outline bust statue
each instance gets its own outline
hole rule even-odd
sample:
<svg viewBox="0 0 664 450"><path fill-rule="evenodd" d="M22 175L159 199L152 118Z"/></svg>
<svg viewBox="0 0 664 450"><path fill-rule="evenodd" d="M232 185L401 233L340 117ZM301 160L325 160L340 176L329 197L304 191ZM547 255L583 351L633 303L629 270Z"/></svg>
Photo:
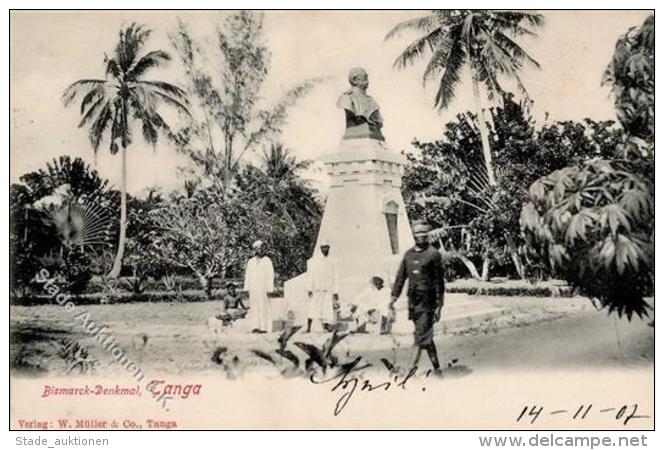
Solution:
<svg viewBox="0 0 664 450"><path fill-rule="evenodd" d="M381 132L383 121L379 111L379 106L372 97L366 94L369 83L368 76L365 70L361 68L352 68L349 74L349 81L351 88L340 96L336 106L344 110L346 118L346 129L343 140L353 139L368 138L384 141L384 137Z"/></svg>

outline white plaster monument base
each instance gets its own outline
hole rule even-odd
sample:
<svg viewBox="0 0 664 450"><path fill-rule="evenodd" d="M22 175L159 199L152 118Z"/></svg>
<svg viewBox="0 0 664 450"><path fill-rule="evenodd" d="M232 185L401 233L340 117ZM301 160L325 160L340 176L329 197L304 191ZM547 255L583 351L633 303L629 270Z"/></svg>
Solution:
<svg viewBox="0 0 664 450"><path fill-rule="evenodd" d="M326 240L330 246L330 255L337 260L339 276L339 296L342 309L353 303L358 294L368 285L371 277L377 275L383 278L387 290L392 285L402 254L414 244L411 230L401 192L401 180L403 173L405 157L385 147L382 141L367 138L342 141L337 151L321 158L331 180L316 246L317 253L321 240ZM298 322L303 322L307 298L306 273L285 282L284 294L288 308L294 312ZM393 240L391 244L387 215L391 215Z"/></svg>

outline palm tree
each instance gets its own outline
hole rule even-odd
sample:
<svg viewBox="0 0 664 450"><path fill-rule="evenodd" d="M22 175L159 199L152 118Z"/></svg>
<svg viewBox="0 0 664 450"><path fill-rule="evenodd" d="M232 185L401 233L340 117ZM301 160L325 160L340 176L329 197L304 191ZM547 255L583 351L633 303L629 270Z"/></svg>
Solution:
<svg viewBox="0 0 664 450"><path fill-rule="evenodd" d="M263 173L270 178L274 180L292 181L298 176L297 172L311 168L312 160L304 160L298 161L290 149L285 147L280 143L275 144L271 144L269 150L264 150L261 159Z"/></svg>
<svg viewBox="0 0 664 450"><path fill-rule="evenodd" d="M298 220L295 216L306 217L316 217L320 215L320 209L308 180L301 177L299 172L309 169L312 164L311 160L299 160L293 155L291 150L285 147L280 143L270 145L269 149L262 152L260 172L264 181L264 188L271 200L264 198L258 203L271 202L278 206L281 210L288 223L294 227Z"/></svg>
<svg viewBox="0 0 664 450"><path fill-rule="evenodd" d="M303 271L306 265L306 258L315 244L316 232L319 226L323 208L317 197L317 192L310 181L302 176L302 171L311 167L312 160L299 161L290 150L277 142L263 148L260 159L254 165L248 164L241 167L234 180L235 188L230 199L251 207L257 219L256 232L266 239L275 257L273 261L282 276L294 275Z"/></svg>
<svg viewBox="0 0 664 450"><path fill-rule="evenodd" d="M466 65L470 68L478 125L487 172L490 185L496 185L488 130L485 121L480 90L482 84L486 90L489 102L503 93L499 78L504 77L516 83L518 89L527 97L527 93L519 75L525 64L539 69L539 64L514 40L520 36L535 36L535 29L542 26L544 22L543 16L529 12L482 10L446 10L434 12L430 15L403 22L397 25L387 34L386 39L394 38L406 30L416 30L424 34L408 46L395 61L394 66L399 69L405 68L430 51L431 57L422 77L425 83L432 78L440 76L439 86L435 98L435 106L441 109L447 108L453 99L456 88L461 79L461 72Z"/></svg>
<svg viewBox="0 0 664 450"><path fill-rule="evenodd" d="M69 105L77 99L82 98L80 102L81 120L78 126L83 127L87 125L89 129L89 138L96 155L101 142L107 133L110 153L116 154L121 151L122 162L121 175L121 207L118 249L109 277L116 278L120 274L126 239L126 221L127 217L126 184L127 175L126 150L132 139L132 120L141 126L142 134L145 141L153 145L157 142L160 131L170 135L169 128L157 109L162 102L181 112L187 112L187 102L185 92L174 85L161 81L144 80L143 77L150 69L158 67L170 60L170 55L161 50L143 51L145 44L151 33L149 29L133 23L120 31L119 40L111 58L105 57L106 72L105 79L82 79L72 84L64 91L63 98L65 105Z"/></svg>

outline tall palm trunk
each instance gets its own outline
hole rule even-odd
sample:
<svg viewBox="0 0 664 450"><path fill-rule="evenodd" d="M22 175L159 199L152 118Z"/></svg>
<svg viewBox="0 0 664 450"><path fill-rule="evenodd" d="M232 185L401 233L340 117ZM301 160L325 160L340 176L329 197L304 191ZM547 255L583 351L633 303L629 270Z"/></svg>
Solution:
<svg viewBox="0 0 664 450"><path fill-rule="evenodd" d="M490 277L490 262L491 262L489 257L485 257L483 260L482 269L481 280L484 281L488 281Z"/></svg>
<svg viewBox="0 0 664 450"><path fill-rule="evenodd" d="M479 83L475 76L473 76L473 92L475 103L478 126L481 138L482 148L484 156L487 172L489 184L492 186L496 186L496 181L494 173L494 169L492 155L489 140L489 133L487 128L480 94Z"/></svg>
<svg viewBox="0 0 664 450"><path fill-rule="evenodd" d="M487 172L489 184L492 187L497 185L495 177L492 155L488 135L489 135L484 114L479 88L479 84L476 78L473 76L473 91L475 102L478 126L481 138L482 146ZM513 239L509 232L505 232L505 236L508 243L508 249L518 275L521 279L525 279L525 273L521 259ZM483 267L482 279L488 278L489 265L485 264Z"/></svg>
<svg viewBox="0 0 664 450"><path fill-rule="evenodd" d="M508 245L508 249L518 275L521 279L525 279L525 269L521 257L518 252L518 248L515 242L513 237L510 233L506 231L505 234L506 241Z"/></svg>
<svg viewBox="0 0 664 450"><path fill-rule="evenodd" d="M495 179L492 155L488 135L488 131L486 124L480 93L479 84L477 78L473 75L473 92L475 103L478 127L480 134L482 147L487 173L488 181L490 186L493 187L497 184ZM485 281L489 279L489 270L490 266L488 258L485 258L483 262L481 280Z"/></svg>
<svg viewBox="0 0 664 450"><path fill-rule="evenodd" d="M468 257L464 255L459 253L458 256L460 260L466 267L469 271L472 277L477 280L481 279L481 277L474 263Z"/></svg>
<svg viewBox="0 0 664 450"><path fill-rule="evenodd" d="M121 148L121 204L120 225L118 247L113 266L108 276L110 278L118 278L121 272L126 240L127 210L126 188L127 182L127 167L126 150L128 143L128 136L127 132L128 128L127 108L126 101L122 101L122 125Z"/></svg>
<svg viewBox="0 0 664 450"><path fill-rule="evenodd" d="M127 210L126 187L127 172L126 161L126 147L122 146L122 153L121 184L121 202L120 225L118 247L113 266L108 275L111 278L116 278L120 275L124 253L126 240Z"/></svg>

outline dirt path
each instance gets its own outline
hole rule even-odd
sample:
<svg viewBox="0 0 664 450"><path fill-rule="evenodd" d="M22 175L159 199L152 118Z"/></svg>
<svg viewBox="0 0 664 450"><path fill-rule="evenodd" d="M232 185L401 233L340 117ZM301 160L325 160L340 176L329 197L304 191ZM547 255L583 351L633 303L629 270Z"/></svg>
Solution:
<svg viewBox="0 0 664 450"><path fill-rule="evenodd" d="M462 365L473 371L488 369L523 369L528 370L573 368L643 366L654 364L654 330L638 318L630 322L624 319L615 319L602 312L585 311L579 313L533 324L473 335L464 335L438 336L436 342L441 354L441 359L448 362L457 358L456 365ZM407 360L407 352L403 350L399 353L399 360Z"/></svg>
<svg viewBox="0 0 664 450"><path fill-rule="evenodd" d="M487 316L478 316L444 323L436 332L436 341L445 365L456 359L451 369L466 373L495 369L522 369L531 370L557 368L648 366L654 363L654 329L638 318L628 321L607 316L605 312L595 311L586 299L552 299L483 297L477 299L496 308L495 312ZM221 345L239 354L247 364L261 365L250 350L274 351L278 334L256 335L232 331L213 338L207 326L207 318L216 313L217 305L211 302L187 304L159 303L154 304L92 305L87 308L91 318L108 326L117 340L131 357L146 370L170 373L198 372L217 369L210 357L215 348ZM63 363L56 355L58 341L66 337L76 339L89 350L91 358L99 359L98 371L107 374L118 369L93 337L85 335L69 314L60 307L51 305L35 307L12 307L12 358L20 354L19 365L37 364L44 369L37 372L57 375L63 371ZM377 365L382 357L405 366L413 337L409 333L393 336L354 335L347 338L338 347L339 354L359 355ZM303 335L299 332L293 339L321 344L328 337L323 334Z"/></svg>

